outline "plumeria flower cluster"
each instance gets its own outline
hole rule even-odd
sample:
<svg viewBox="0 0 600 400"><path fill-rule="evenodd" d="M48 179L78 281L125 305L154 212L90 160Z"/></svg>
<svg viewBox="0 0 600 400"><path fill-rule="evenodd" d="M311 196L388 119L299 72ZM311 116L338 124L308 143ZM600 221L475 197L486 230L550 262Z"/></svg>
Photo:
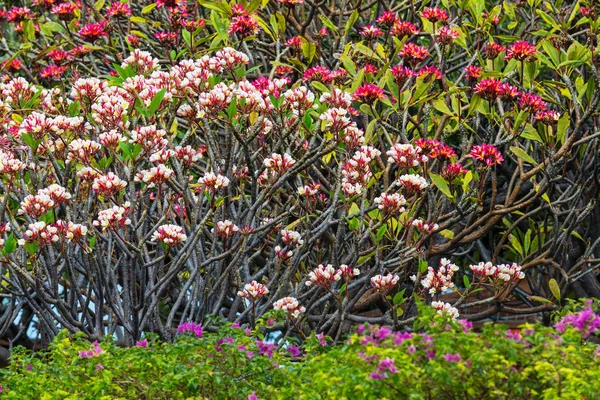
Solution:
<svg viewBox="0 0 600 400"><path fill-rule="evenodd" d="M385 275L376 275L371 278L370 282L372 287L378 292L384 294L390 290L397 284L399 280L399 276L395 274L388 273Z"/></svg>
<svg viewBox="0 0 600 400"><path fill-rule="evenodd" d="M494 265L490 262L481 262L478 264L469 266L470 269L477 278L484 279L488 279L488 278L497 283L516 283L525 278L525 274L522 271L522 267L515 263L509 264Z"/></svg>
<svg viewBox="0 0 600 400"><path fill-rule="evenodd" d="M458 309L452 306L451 304L439 301L432 301L431 306L436 310L438 314L448 316L452 319L455 320L459 317L459 313Z"/></svg>
<svg viewBox="0 0 600 400"><path fill-rule="evenodd" d="M454 287L452 280L454 273L459 270L458 266L452 263L447 258L442 258L440 265L437 271L430 266L428 268L427 273L421 281L422 288L428 289L429 294L434 295L440 293L442 293L447 290ZM416 276L411 276L411 280L416 281Z"/></svg>
<svg viewBox="0 0 600 400"><path fill-rule="evenodd" d="M264 285L256 281L252 281L249 283L245 284L243 290L238 291L237 295L240 297L245 298L253 302L257 301L269 293L268 288Z"/></svg>
<svg viewBox="0 0 600 400"><path fill-rule="evenodd" d="M284 297L273 304L274 310L280 310L285 311L291 316L289 317L297 318L306 311L305 307L300 305L297 299L293 297Z"/></svg>
<svg viewBox="0 0 600 400"><path fill-rule="evenodd" d="M340 269L336 269L330 264L325 265L321 264L319 266L309 273L309 280L306 281L306 285L309 286L315 285L329 289L333 283L340 280L342 276L342 272Z"/></svg>
<svg viewBox="0 0 600 400"><path fill-rule="evenodd" d="M129 212L130 207L130 203L126 202L122 207L116 205L108 209L99 212L97 220L93 220L93 225L99 227L104 231L108 230L111 231L116 231L122 228L131 224L131 220L127 216Z"/></svg>
<svg viewBox="0 0 600 400"><path fill-rule="evenodd" d="M421 154L423 150L419 147L415 147L410 144L397 144L387 151L388 158L388 162L396 164L401 170L419 167L422 163L426 163L428 160L428 156Z"/></svg>
<svg viewBox="0 0 600 400"><path fill-rule="evenodd" d="M165 224L167 225L162 225L153 233L151 241L156 242L161 242L170 247L173 247L187 240L187 236L184 232L183 228L179 226L171 224Z"/></svg>

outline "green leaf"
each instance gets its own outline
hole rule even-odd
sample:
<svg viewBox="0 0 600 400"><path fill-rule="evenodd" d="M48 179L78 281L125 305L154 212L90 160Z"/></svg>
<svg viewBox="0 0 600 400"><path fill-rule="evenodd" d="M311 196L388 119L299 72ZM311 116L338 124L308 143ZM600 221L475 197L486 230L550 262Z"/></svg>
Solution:
<svg viewBox="0 0 600 400"><path fill-rule="evenodd" d="M423 273L427 271L429 266L427 261L425 260L420 259L418 265L418 271L421 273Z"/></svg>
<svg viewBox="0 0 600 400"><path fill-rule="evenodd" d="M376 241L378 244L387 232L387 224L384 224L378 229L376 237Z"/></svg>
<svg viewBox="0 0 600 400"><path fill-rule="evenodd" d="M182 36L185 42L188 46L191 46L191 34L187 29L183 29L182 32Z"/></svg>
<svg viewBox="0 0 600 400"><path fill-rule="evenodd" d="M508 238L508 239L512 246L519 255L523 256L523 250L521 244L517 238L512 234L510 234Z"/></svg>
<svg viewBox="0 0 600 400"><path fill-rule="evenodd" d="M132 23L145 24L147 23L147 21L146 19L142 17L133 16L129 18Z"/></svg>
<svg viewBox="0 0 600 400"><path fill-rule="evenodd" d="M551 301L545 298L538 296L528 296L529 299L534 301L542 303L546 303L553 304Z"/></svg>
<svg viewBox="0 0 600 400"><path fill-rule="evenodd" d="M467 275L463 275L463 279L464 287L468 289L470 287L470 283L469 279Z"/></svg>
<svg viewBox="0 0 600 400"><path fill-rule="evenodd" d="M443 177L437 174L430 174L431 179L437 188L447 197L451 199L455 198L454 197L450 191L450 189L447 183Z"/></svg>
<svg viewBox="0 0 600 400"><path fill-rule="evenodd" d="M557 126L557 131L556 136L557 140L561 142L561 144L564 144L567 131L568 128L570 124L570 117L568 112L564 112L560 119L559 120Z"/></svg>
<svg viewBox="0 0 600 400"><path fill-rule="evenodd" d="M141 11L142 14L146 14L151 12L155 7L156 9L156 3L152 3L144 7Z"/></svg>
<svg viewBox="0 0 600 400"><path fill-rule="evenodd" d="M163 100L166 93L166 89L164 88L158 92L156 93L151 102L148 108L148 115L150 116L154 115L160 106Z"/></svg>
<svg viewBox="0 0 600 400"><path fill-rule="evenodd" d="M446 229L439 232L439 234L443 236L445 238L449 240L452 240L454 237L454 232L450 230Z"/></svg>
<svg viewBox="0 0 600 400"><path fill-rule="evenodd" d="M561 293L560 288L556 280L557 279L550 279L549 284L550 289L554 297L559 301L561 300Z"/></svg>
<svg viewBox="0 0 600 400"><path fill-rule="evenodd" d="M314 43L304 42L301 47L303 54L308 60L309 64L313 59L316 54L316 46Z"/></svg>
<svg viewBox="0 0 600 400"><path fill-rule="evenodd" d="M404 304L404 297L403 297L406 290L406 288L400 291L395 294L392 301L393 305L397 306L402 304L403 302Z"/></svg>
<svg viewBox="0 0 600 400"><path fill-rule="evenodd" d="M24 247L28 254L31 256L36 254L39 248L39 246L33 243L25 243Z"/></svg>
<svg viewBox="0 0 600 400"><path fill-rule="evenodd" d="M354 10L347 21L345 26L344 33L347 36L355 23L358 19L359 18L359 14L357 10Z"/></svg>
<svg viewBox="0 0 600 400"><path fill-rule="evenodd" d="M513 153L516 156L523 161L533 165L537 165L538 163L522 149L514 146L513 146L509 148Z"/></svg>
<svg viewBox="0 0 600 400"><path fill-rule="evenodd" d="M10 254L17 250L17 240L13 232L12 231L6 240L4 246L2 250L4 254Z"/></svg>
<svg viewBox="0 0 600 400"><path fill-rule="evenodd" d="M324 93L329 92L329 90L326 86L321 83L316 81L312 81L311 84L314 88Z"/></svg>
<svg viewBox="0 0 600 400"><path fill-rule="evenodd" d="M338 32L338 28L336 26L333 22L323 15L320 15L319 17L322 22L325 26L331 30L336 33Z"/></svg>

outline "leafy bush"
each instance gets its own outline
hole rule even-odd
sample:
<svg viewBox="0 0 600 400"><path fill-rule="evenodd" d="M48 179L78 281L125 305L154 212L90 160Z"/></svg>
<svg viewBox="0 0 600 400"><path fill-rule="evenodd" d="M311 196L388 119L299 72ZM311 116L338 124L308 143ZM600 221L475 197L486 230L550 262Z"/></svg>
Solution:
<svg viewBox="0 0 600 400"><path fill-rule="evenodd" d="M396 328L414 322L418 298L435 306L440 312L477 321L498 314L547 314L558 307L567 293L600 297L597 281L599 231L597 132L595 121L600 95L595 34L600 24L595 6L584 2L445 0L435 4L415 3L391 7L361 2L244 1L70 2L36 0L27 7L10 5L2 16L4 61L0 105L0 215L1 337L10 331L10 340L30 335L48 344L62 328L98 339L115 334L129 346L149 331L169 341L176 327L187 321L202 322L212 314L250 326L273 307L288 312L285 333L299 338L319 331L339 340L357 323L387 324Z"/></svg>
<svg viewBox="0 0 600 400"><path fill-rule="evenodd" d="M21 348L16 353L8 370L0 370L2 386L1 398L74 399L78 398L125 399L247 398L314 399L342 398L481 399L488 398L511 399L565 399L598 398L597 388L600 381L600 353L596 345L582 342L582 332L595 332L600 324L600 317L590 318L590 307L564 317L558 330L537 324L523 326L521 330L507 330L505 326L488 324L479 332L472 331L467 320L454 321L439 315L431 307L423 307L415 328L425 327L414 332L393 332L387 327L364 326L342 346L330 347L330 338L313 335L300 347L286 340L281 348L262 337L263 328L253 332L234 326L222 327L215 333L201 332L195 324L186 324L173 344L162 343L153 335L129 348L116 347L113 341L91 344L79 335L70 338L65 330L59 334L46 353L32 353ZM586 320L586 325L570 324L569 320Z"/></svg>

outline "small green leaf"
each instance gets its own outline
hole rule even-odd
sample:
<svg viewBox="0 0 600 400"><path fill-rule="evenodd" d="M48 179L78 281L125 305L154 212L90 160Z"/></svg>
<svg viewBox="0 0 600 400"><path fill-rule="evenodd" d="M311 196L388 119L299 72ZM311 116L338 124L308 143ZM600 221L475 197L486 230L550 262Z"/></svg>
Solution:
<svg viewBox="0 0 600 400"><path fill-rule="evenodd" d="M468 289L470 287L470 283L469 279L467 275L463 275L463 279L464 287Z"/></svg>
<svg viewBox="0 0 600 400"><path fill-rule="evenodd" d="M151 12L155 7L156 9L156 3L152 3L144 7L141 11L142 14L146 14Z"/></svg>
<svg viewBox="0 0 600 400"><path fill-rule="evenodd" d="M522 149L518 147L512 146L511 145L510 149L517 157L523 161L533 165L538 165L538 163Z"/></svg>
<svg viewBox="0 0 600 400"><path fill-rule="evenodd" d="M336 26L333 22L323 15L320 15L319 17L323 24L328 28L334 32L338 33L338 29Z"/></svg>
<svg viewBox="0 0 600 400"><path fill-rule="evenodd" d="M151 116L157 111L161 104L163 100L166 93L166 89L164 88L158 92L156 93L151 102L148 108L148 115Z"/></svg>
<svg viewBox="0 0 600 400"><path fill-rule="evenodd" d="M376 241L378 244L387 232L387 224L384 224L378 229L376 237Z"/></svg>
<svg viewBox="0 0 600 400"><path fill-rule="evenodd" d="M133 23L146 24L147 22L148 21L144 18L135 16L131 16L133 17L130 17L130 21Z"/></svg>
<svg viewBox="0 0 600 400"><path fill-rule="evenodd" d="M425 260L419 260L418 269L419 272L422 273L426 272L428 268L428 262Z"/></svg>
<svg viewBox="0 0 600 400"><path fill-rule="evenodd" d="M551 301L545 298L538 296L528 296L529 299L534 301L542 303L546 303L553 304Z"/></svg>
<svg viewBox="0 0 600 400"><path fill-rule="evenodd" d="M455 198L454 197L450 191L448 184L442 176L435 174L430 174L431 179L437 188L447 197L451 199Z"/></svg>
<svg viewBox="0 0 600 400"><path fill-rule="evenodd" d="M392 304L396 306L400 305L404 302L404 298L403 297L406 290L407 289L403 289L395 294L392 301Z"/></svg>
<svg viewBox="0 0 600 400"><path fill-rule="evenodd" d="M17 240L13 232L12 231L6 240L3 249L2 249L4 254L9 254L14 252L17 248Z"/></svg>
<svg viewBox="0 0 600 400"><path fill-rule="evenodd" d="M549 283L549 287L554 297L559 301L561 300L561 293L560 288L556 280L557 279L550 279Z"/></svg>

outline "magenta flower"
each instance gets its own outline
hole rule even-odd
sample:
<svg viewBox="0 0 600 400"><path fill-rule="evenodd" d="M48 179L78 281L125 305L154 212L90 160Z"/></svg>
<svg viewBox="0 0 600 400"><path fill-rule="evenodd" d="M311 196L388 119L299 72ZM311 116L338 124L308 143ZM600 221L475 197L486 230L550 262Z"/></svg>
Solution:
<svg viewBox="0 0 600 400"><path fill-rule="evenodd" d="M182 333L190 332L195 334L196 337L202 337L203 335L203 329L201 324L196 324L192 322L188 322L178 326L178 331Z"/></svg>
<svg viewBox="0 0 600 400"><path fill-rule="evenodd" d="M462 359L459 353L454 354L449 353L447 354L446 354L442 357L448 362L460 362Z"/></svg>
<svg viewBox="0 0 600 400"><path fill-rule="evenodd" d="M96 357L103 353L104 353L97 340L92 344L92 348L88 350L80 351L79 352L79 356L82 358L89 358Z"/></svg>
<svg viewBox="0 0 600 400"><path fill-rule="evenodd" d="M137 347L141 347L146 348L148 345L148 340L146 339L142 339L144 340L137 341L136 344Z"/></svg>
<svg viewBox="0 0 600 400"><path fill-rule="evenodd" d="M287 351L294 357L298 357L300 354L301 356L301 349L297 346L294 344L287 348Z"/></svg>
<svg viewBox="0 0 600 400"><path fill-rule="evenodd" d="M600 325L600 318L589 306L579 312L574 314L570 314L562 318L554 327L561 333L564 333L568 325L582 332L584 339L597 332Z"/></svg>
<svg viewBox="0 0 600 400"><path fill-rule="evenodd" d="M511 45L508 49L505 58L505 60L515 59L521 61L528 60L526 59L531 59L536 52L536 47L533 45L525 41L518 41Z"/></svg>
<svg viewBox="0 0 600 400"><path fill-rule="evenodd" d="M276 348L276 345L264 342L265 341L257 341L256 344L258 348L259 354L259 355L268 356L266 357L271 358L273 357L273 353Z"/></svg>
<svg viewBox="0 0 600 400"><path fill-rule="evenodd" d="M256 392L252 392L249 396L248 394L248 400L258 400L258 398L256 394L254 393Z"/></svg>
<svg viewBox="0 0 600 400"><path fill-rule="evenodd" d="M469 155L472 158L476 160L484 163L487 167L494 165L501 164L504 160L502 156L496 147L492 145L488 144L483 144L481 145L477 145L473 147Z"/></svg>
<svg viewBox="0 0 600 400"><path fill-rule="evenodd" d="M385 98L384 91L379 87L373 84L364 84L357 89L354 94L354 99L363 102L367 104L373 104L376 100L380 100Z"/></svg>

